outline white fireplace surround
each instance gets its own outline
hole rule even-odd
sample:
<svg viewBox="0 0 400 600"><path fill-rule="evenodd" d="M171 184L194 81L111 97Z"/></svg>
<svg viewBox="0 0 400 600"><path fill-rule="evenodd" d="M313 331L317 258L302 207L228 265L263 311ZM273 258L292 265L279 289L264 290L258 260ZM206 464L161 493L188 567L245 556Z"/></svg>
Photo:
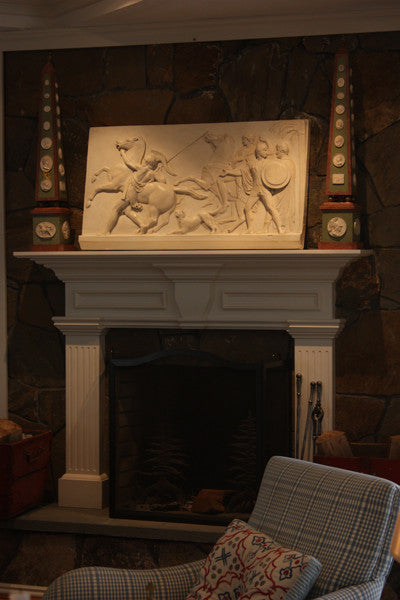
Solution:
<svg viewBox="0 0 400 600"><path fill-rule="evenodd" d="M301 441L304 429L310 381L322 381L323 431L334 427L335 366L334 361L334 341L343 323L335 317L335 300L334 285L340 271L347 263L370 252L358 250L271 250L267 251L167 251L140 252L106 251L49 252L17 252L16 256L30 259L53 270L59 279L65 282L66 315L53 318L55 326L65 334L66 354L66 472L59 481L59 504L66 507L101 508L108 503L108 475L105 471L103 454L104 358L104 337L109 328L161 328L286 330L294 339L294 372L303 374L303 389L299 428Z"/></svg>

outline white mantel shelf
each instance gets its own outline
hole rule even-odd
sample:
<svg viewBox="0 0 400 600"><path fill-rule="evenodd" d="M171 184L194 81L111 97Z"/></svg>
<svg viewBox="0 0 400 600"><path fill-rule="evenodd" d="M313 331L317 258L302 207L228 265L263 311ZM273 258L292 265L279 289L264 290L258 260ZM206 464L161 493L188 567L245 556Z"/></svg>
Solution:
<svg viewBox="0 0 400 600"><path fill-rule="evenodd" d="M66 317L98 319L104 327L116 327L239 328L286 329L289 324L314 321L329 323L334 317L334 295L331 288L341 270L347 263L371 252L367 250L281 250L249 251L88 251L64 252L17 252L15 256L30 259L53 270L66 285Z"/></svg>
<svg viewBox="0 0 400 600"><path fill-rule="evenodd" d="M302 374L303 386L299 422L293 409L295 438L301 442L305 426L310 382L322 381L323 432L334 427L335 374L334 341L344 323L335 317L335 283L344 265L372 253L368 250L272 250L222 251L113 251L19 252L14 256L30 259L52 270L65 283L66 315L53 318L55 326L65 334L66 354L66 472L59 482L59 504L64 507L101 508L107 505L108 474L104 470L103 453L104 409L105 333L111 328L254 329L287 331L294 340L294 373ZM311 448L307 448L304 459L312 458ZM295 392L292 405L296 405Z"/></svg>

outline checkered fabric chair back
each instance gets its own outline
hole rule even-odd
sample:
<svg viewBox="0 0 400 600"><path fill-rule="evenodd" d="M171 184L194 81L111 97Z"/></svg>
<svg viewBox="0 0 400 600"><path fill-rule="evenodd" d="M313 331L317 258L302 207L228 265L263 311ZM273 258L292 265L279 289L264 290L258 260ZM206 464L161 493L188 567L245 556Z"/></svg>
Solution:
<svg viewBox="0 0 400 600"><path fill-rule="evenodd" d="M323 568L310 596L314 598L345 587L375 580L381 580L383 585L392 564L389 548L396 518L400 504L400 487L393 483L376 477L283 457L273 457L267 464L254 510L249 520L250 525L266 533L282 545L311 554L322 563Z"/></svg>

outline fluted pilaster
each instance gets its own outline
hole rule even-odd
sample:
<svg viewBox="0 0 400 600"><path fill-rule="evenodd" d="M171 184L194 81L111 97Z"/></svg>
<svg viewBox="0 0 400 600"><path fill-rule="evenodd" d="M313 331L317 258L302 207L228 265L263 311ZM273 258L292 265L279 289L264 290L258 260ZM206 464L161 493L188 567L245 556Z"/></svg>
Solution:
<svg viewBox="0 0 400 600"><path fill-rule="evenodd" d="M104 426L104 339L105 329L97 320L77 321L64 318L57 318L54 323L65 335L66 359L66 472L59 482L59 505L64 506L74 506L100 508L106 505L108 476L104 472L104 442L103 438Z"/></svg>
<svg viewBox="0 0 400 600"><path fill-rule="evenodd" d="M300 405L300 417L297 423L297 409L296 386L293 387L293 404L295 416L294 421L294 431L295 441L298 436L298 445L301 458L301 450L303 446L304 434L307 420L308 404L310 397L310 383L320 381L322 385L322 398L321 402L324 413L322 424L322 431L327 431L334 428L335 369L335 359L334 350L335 338L342 326L342 322L338 320L323 323L293 323L286 329L294 339L294 373L302 376L301 400ZM305 446L304 460L312 460L312 443Z"/></svg>

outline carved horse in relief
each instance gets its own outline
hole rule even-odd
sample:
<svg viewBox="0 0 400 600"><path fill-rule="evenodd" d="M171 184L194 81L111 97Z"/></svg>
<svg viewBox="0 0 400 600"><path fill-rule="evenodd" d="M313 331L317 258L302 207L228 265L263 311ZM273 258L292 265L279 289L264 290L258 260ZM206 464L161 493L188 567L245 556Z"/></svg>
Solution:
<svg viewBox="0 0 400 600"><path fill-rule="evenodd" d="M95 188L89 198L86 207L90 206L97 194L103 192L122 193L121 199L108 223L107 233L111 233L117 224L119 219L123 214L139 227L139 234L154 233L169 223L170 217L178 202L177 195L189 195L195 199L204 200L208 196L187 188L183 188L166 182L164 170L170 175L174 175L168 168L165 156L160 152L153 150L146 154L146 143L144 139L138 137L115 143L125 164L124 166L103 167L93 174L92 182L96 181L98 176L103 172L107 174L107 180ZM144 146L139 162L133 162L128 156L128 152L140 139Z"/></svg>

